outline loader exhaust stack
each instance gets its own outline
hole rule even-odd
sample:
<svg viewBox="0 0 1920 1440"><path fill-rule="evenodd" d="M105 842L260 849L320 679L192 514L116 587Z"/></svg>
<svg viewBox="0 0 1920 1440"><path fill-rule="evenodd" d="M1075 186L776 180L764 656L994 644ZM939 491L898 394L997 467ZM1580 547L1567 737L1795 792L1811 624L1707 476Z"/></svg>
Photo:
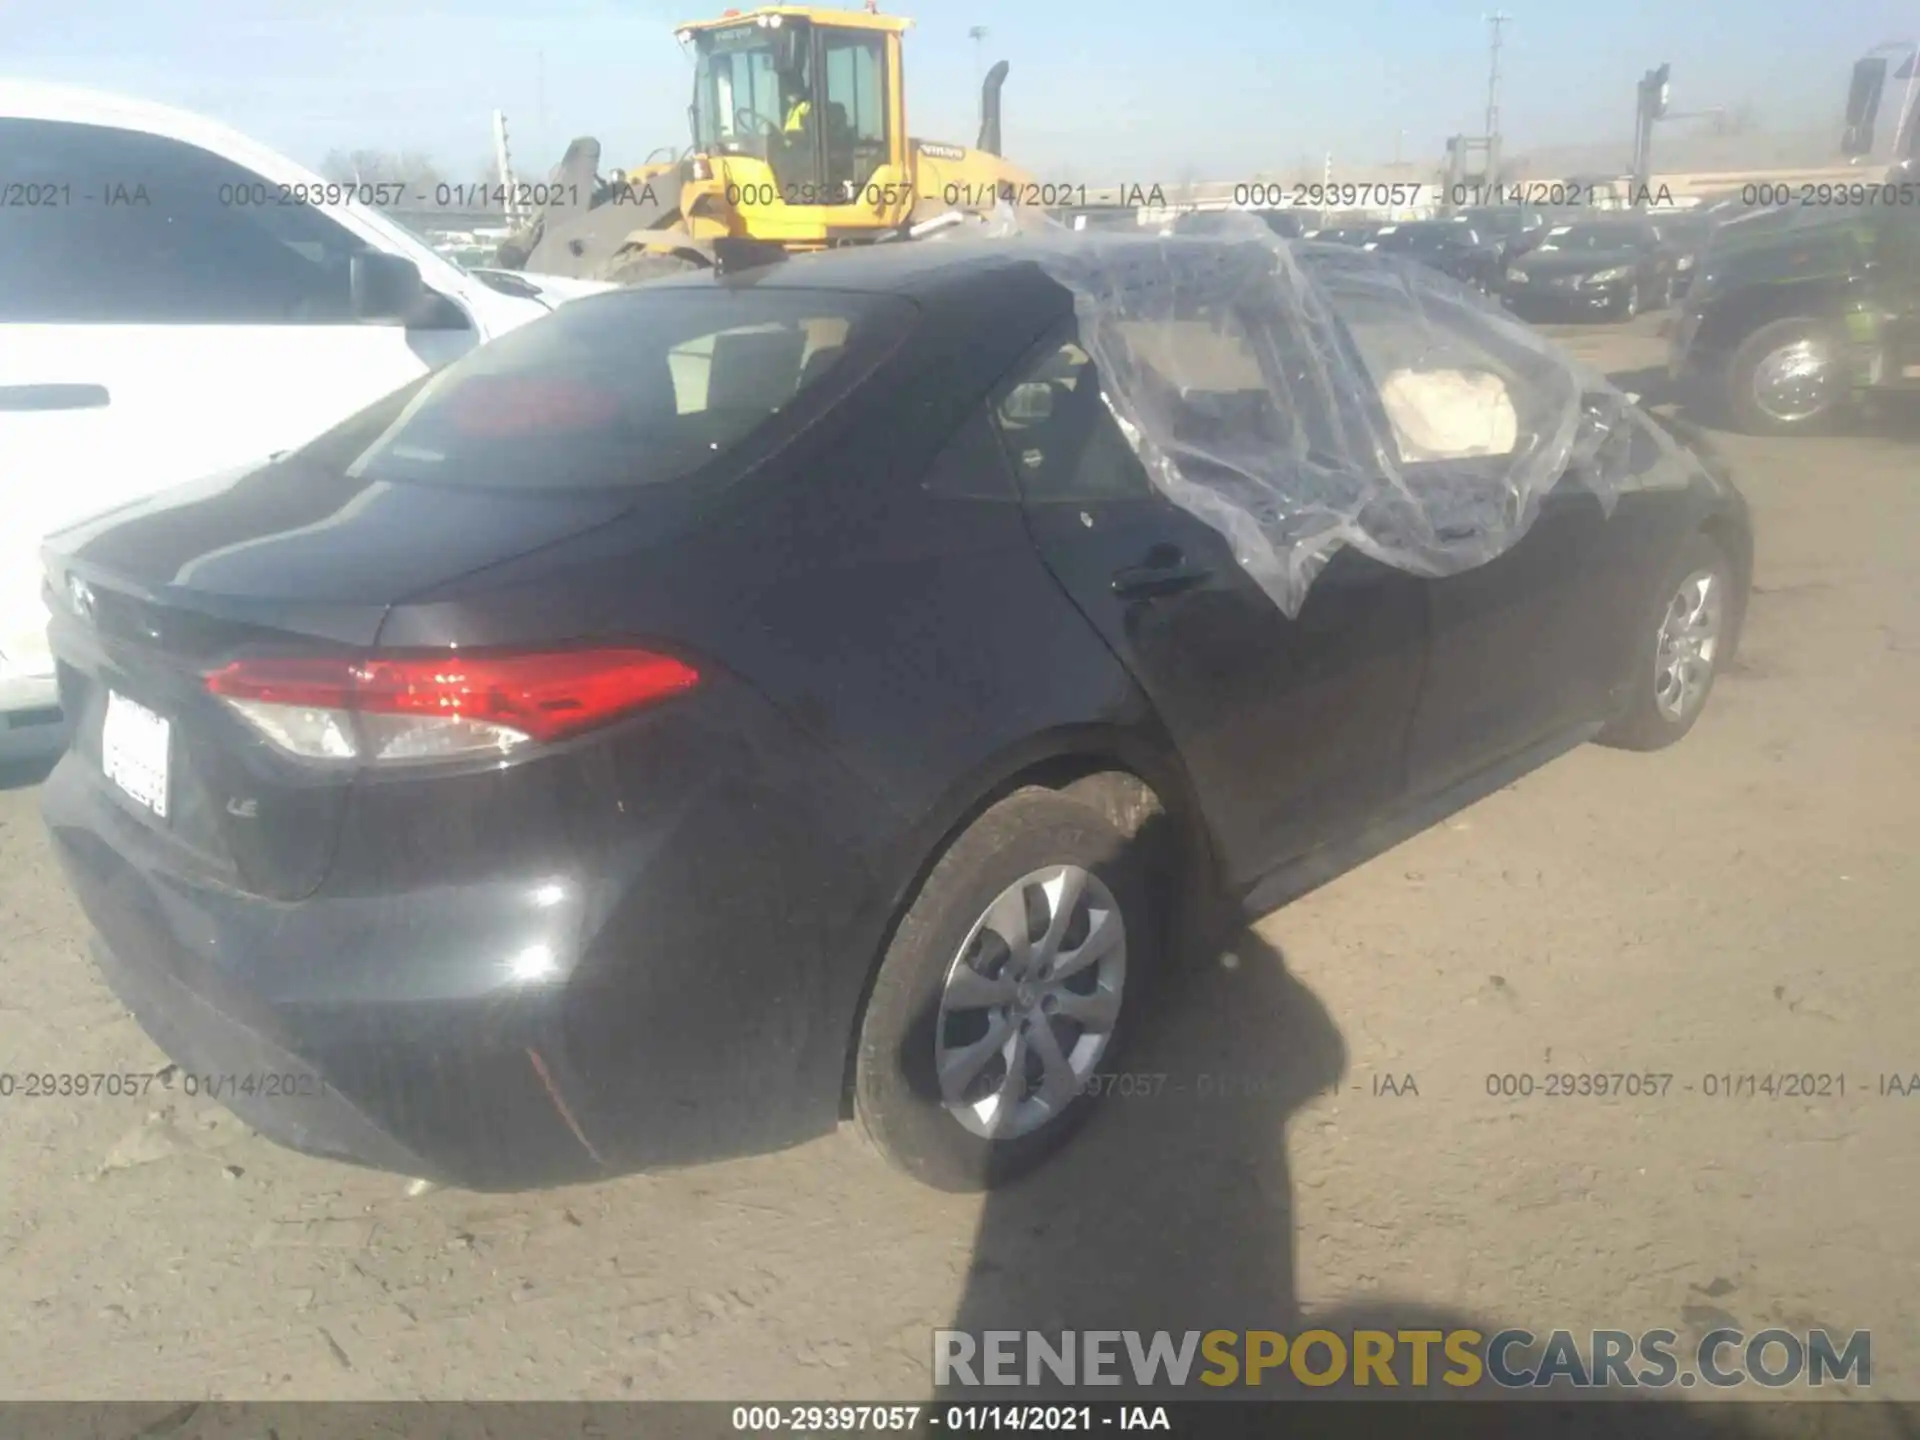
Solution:
<svg viewBox="0 0 1920 1440"><path fill-rule="evenodd" d="M1002 154L1001 91L1009 70L1009 62L1002 60L993 66L983 81L981 111L982 121L977 147L980 151L997 156Z"/></svg>

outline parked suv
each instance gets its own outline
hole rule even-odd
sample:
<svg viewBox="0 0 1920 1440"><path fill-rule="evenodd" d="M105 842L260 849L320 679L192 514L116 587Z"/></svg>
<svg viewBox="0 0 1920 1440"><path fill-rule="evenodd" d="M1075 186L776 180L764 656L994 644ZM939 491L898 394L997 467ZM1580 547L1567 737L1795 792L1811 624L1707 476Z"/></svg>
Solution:
<svg viewBox="0 0 1920 1440"><path fill-rule="evenodd" d="M1680 389L1745 433L1785 435L1823 430L1849 401L1865 395L1920 391L1920 206L1911 203L1919 186L1884 186L1910 203L1873 205L1854 210L1798 208L1759 213L1720 226L1696 263L1695 276L1676 315L1669 353L1669 373Z"/></svg>
<svg viewBox="0 0 1920 1440"><path fill-rule="evenodd" d="M0 531L0 757L46 749L62 734L39 586L38 543L61 526L171 486L300 445L377 398L570 298L604 286L532 275L486 279L437 256L427 243L361 200L394 204L396 187L331 186L301 166L205 119L140 101L38 83L0 81L0 474L6 524Z"/></svg>

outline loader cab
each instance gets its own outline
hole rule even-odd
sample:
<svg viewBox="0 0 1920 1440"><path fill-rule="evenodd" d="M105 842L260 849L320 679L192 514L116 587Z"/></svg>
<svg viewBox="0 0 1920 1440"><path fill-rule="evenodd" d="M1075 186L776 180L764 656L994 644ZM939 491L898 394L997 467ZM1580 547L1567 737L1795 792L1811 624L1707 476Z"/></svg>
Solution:
<svg viewBox="0 0 1920 1440"><path fill-rule="evenodd" d="M899 84L901 20L869 13L777 7L681 28L680 34L695 56L695 86L691 115L695 153L721 160L732 157L762 162L771 173L771 186L759 181L730 205L840 206L858 203L883 168L903 166L904 124Z"/></svg>
<svg viewBox="0 0 1920 1440"><path fill-rule="evenodd" d="M1912 181L1920 154L1920 50L1920 46L1910 39L1878 45L1855 65L1850 82L1841 149L1851 163L1876 170L1884 169L1888 181Z"/></svg>

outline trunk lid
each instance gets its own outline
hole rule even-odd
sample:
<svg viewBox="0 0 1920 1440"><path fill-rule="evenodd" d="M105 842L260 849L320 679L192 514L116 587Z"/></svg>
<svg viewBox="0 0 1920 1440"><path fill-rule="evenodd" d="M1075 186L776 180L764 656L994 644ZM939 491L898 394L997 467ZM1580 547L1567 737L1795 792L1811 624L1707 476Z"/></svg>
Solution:
<svg viewBox="0 0 1920 1440"><path fill-rule="evenodd" d="M900 296L663 284L574 300L385 399L291 454L116 510L51 536L44 550L63 703L75 719L75 763L94 766L117 843L153 846L225 883L288 901L310 895L325 878L353 789L366 774L366 732L349 701L390 681L386 704L421 704L424 725L503 702L504 691L465 701L464 678L502 663L522 667L590 639L615 649L645 614L613 596L660 570L654 557L731 500L734 484L757 469L800 467L846 420L824 423L909 333L918 308ZM591 604L568 604L596 547L602 593ZM459 647L474 664L410 668L424 650L435 661ZM280 677L240 694L235 675ZM215 670L230 691L221 699L206 684ZM363 664L378 649L388 665Z"/></svg>
<svg viewBox="0 0 1920 1440"><path fill-rule="evenodd" d="M388 613L406 596L602 525L631 507L633 497L609 492L521 494L349 481L308 461L287 459L141 501L55 534L43 548L62 705L73 720L73 760L97 776L118 841L209 882L289 902L313 893L326 874L356 771L351 766L319 767L284 756L204 688L204 675L244 656L361 653L375 646ZM113 776L146 775L131 790Z"/></svg>

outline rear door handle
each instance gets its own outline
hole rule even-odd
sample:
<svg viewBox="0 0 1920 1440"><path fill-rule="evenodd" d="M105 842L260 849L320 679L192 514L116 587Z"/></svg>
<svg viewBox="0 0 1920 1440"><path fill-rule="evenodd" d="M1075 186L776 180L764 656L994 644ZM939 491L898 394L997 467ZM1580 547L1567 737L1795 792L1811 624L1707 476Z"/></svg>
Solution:
<svg viewBox="0 0 1920 1440"><path fill-rule="evenodd" d="M1190 563L1176 548L1156 546L1148 555L1146 563L1120 569L1112 575L1112 592L1122 599L1138 599L1177 594L1204 584L1214 576L1211 568Z"/></svg>
<svg viewBox="0 0 1920 1440"><path fill-rule="evenodd" d="M34 385L0 386L0 412L52 411L103 408L110 404L107 387L95 384L38 384Z"/></svg>

